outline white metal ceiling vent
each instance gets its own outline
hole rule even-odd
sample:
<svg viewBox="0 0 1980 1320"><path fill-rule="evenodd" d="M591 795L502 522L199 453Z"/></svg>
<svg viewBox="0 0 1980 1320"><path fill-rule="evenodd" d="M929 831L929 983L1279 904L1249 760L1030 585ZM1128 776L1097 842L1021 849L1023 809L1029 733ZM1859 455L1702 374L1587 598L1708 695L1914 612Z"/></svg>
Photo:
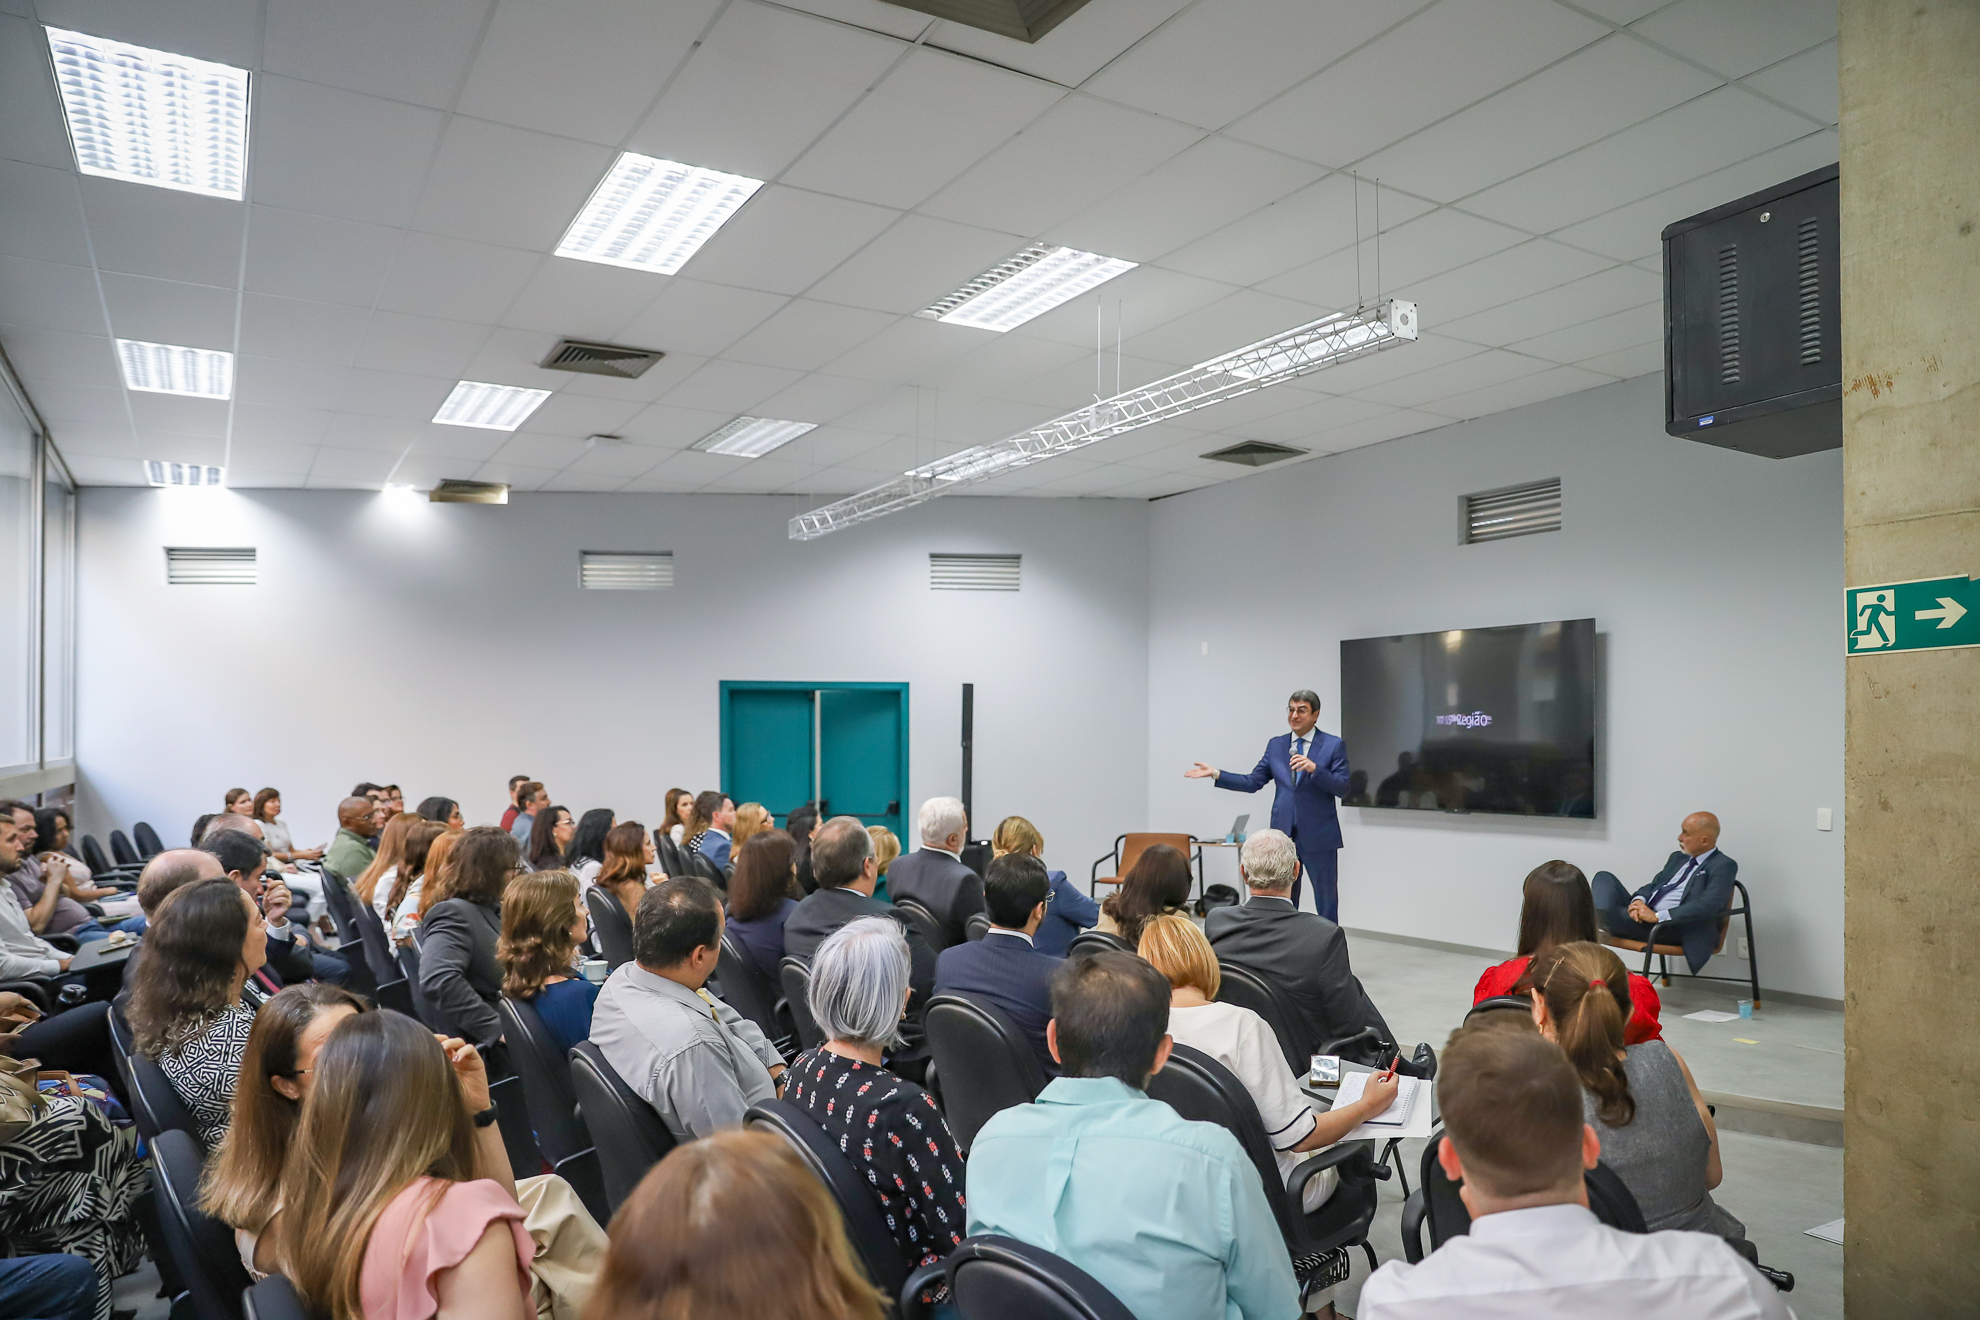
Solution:
<svg viewBox="0 0 1980 1320"><path fill-rule="evenodd" d="M1555 478L1464 496L1462 502L1462 540L1466 543L1481 543L1562 530L1562 482Z"/></svg>
<svg viewBox="0 0 1980 1320"><path fill-rule="evenodd" d="M930 553L929 558L931 590L1016 592L1020 590L1021 554L996 554Z"/></svg>
<svg viewBox="0 0 1980 1320"><path fill-rule="evenodd" d="M167 581L169 585L255 585L257 581L256 549L252 547L165 547Z"/></svg>
<svg viewBox="0 0 1980 1320"><path fill-rule="evenodd" d="M639 377L664 357L664 351L643 349L596 342L564 339L559 341L540 364L543 368L628 379Z"/></svg>
<svg viewBox="0 0 1980 1320"><path fill-rule="evenodd" d="M593 590L659 590L674 586L674 565L672 552L643 553L582 551L580 557L581 587Z"/></svg>

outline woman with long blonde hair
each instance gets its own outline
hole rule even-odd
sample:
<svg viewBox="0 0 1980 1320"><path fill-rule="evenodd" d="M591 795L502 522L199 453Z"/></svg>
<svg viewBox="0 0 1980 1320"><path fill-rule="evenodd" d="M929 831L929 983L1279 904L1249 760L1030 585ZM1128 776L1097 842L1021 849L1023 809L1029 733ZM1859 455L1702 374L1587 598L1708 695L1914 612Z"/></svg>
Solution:
<svg viewBox="0 0 1980 1320"><path fill-rule="evenodd" d="M774 826L774 821L767 809L761 803L749 802L737 807L731 842L731 859L738 857L742 847L749 838Z"/></svg>
<svg viewBox="0 0 1980 1320"><path fill-rule="evenodd" d="M1100 906L1092 897L1080 891L1067 880L1066 872L1048 869L1049 894L1046 915L1032 939L1037 951L1063 957L1080 931L1093 928L1099 922ZM1010 816L1001 821L992 837L993 858L1015 852L1042 858L1045 844L1041 833L1029 820L1020 816Z"/></svg>

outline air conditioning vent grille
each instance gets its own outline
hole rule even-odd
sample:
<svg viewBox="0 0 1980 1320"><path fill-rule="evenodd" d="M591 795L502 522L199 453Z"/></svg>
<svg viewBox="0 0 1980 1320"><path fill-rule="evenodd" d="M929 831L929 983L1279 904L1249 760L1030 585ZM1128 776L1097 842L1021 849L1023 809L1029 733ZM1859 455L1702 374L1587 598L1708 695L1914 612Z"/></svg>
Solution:
<svg viewBox="0 0 1980 1320"><path fill-rule="evenodd" d="M1806 364L1822 361L1819 234L1817 218L1808 216L1798 225L1798 293L1800 362Z"/></svg>
<svg viewBox="0 0 1980 1320"><path fill-rule="evenodd" d="M664 352L596 342L565 339L559 341L540 365L544 368L627 379L638 378L665 356Z"/></svg>
<svg viewBox="0 0 1980 1320"><path fill-rule="evenodd" d="M509 486L504 483L494 483L452 479L442 481L429 492L429 502L504 504L508 502Z"/></svg>
<svg viewBox="0 0 1980 1320"><path fill-rule="evenodd" d="M674 565L672 552L642 553L582 551L579 559L582 588L594 590L659 590L674 586Z"/></svg>
<svg viewBox="0 0 1980 1320"><path fill-rule="evenodd" d="M1562 530L1562 492L1560 480L1556 478L1465 496L1463 500L1464 538L1465 543L1481 543Z"/></svg>
<svg viewBox="0 0 1980 1320"><path fill-rule="evenodd" d="M1728 245L1720 249L1718 256L1718 325L1721 383L1732 384L1741 380L1740 330L1738 300L1738 250L1736 245Z"/></svg>
<svg viewBox="0 0 1980 1320"><path fill-rule="evenodd" d="M1245 441L1200 456L1204 459L1256 467L1303 455L1310 451L1278 444L1256 441Z"/></svg>
<svg viewBox="0 0 1980 1320"><path fill-rule="evenodd" d="M255 585L257 581L257 555L254 547L165 547L167 581L169 585Z"/></svg>
<svg viewBox="0 0 1980 1320"><path fill-rule="evenodd" d="M931 590L1016 592L1020 590L1021 554L953 554L931 553L929 557Z"/></svg>

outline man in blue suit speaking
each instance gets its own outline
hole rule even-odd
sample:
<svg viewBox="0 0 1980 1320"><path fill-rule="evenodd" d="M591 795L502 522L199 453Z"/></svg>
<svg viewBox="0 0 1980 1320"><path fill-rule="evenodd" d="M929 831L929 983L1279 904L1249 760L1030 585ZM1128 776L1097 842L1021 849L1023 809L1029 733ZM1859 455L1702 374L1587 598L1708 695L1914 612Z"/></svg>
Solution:
<svg viewBox="0 0 1980 1320"><path fill-rule="evenodd" d="M1314 880L1317 912L1330 921L1337 921L1337 854L1343 843L1336 811L1336 799L1346 791L1350 770L1342 740L1315 728L1321 701L1313 691L1299 690L1290 695L1287 714L1289 733L1270 740L1258 764L1248 775L1224 772L1198 761L1185 777L1214 779L1216 787L1253 794L1270 782L1276 786L1270 826L1293 838L1303 872ZM1297 908L1302 885L1295 879L1291 900Z"/></svg>

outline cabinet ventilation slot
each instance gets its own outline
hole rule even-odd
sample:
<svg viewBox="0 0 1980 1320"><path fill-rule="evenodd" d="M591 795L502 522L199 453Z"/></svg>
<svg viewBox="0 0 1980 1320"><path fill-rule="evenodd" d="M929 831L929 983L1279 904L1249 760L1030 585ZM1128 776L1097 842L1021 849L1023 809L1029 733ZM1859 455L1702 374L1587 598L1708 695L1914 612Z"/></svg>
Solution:
<svg viewBox="0 0 1980 1320"><path fill-rule="evenodd" d="M1798 270L1800 363L1819 363L1822 359L1818 222L1815 217L1803 219L1798 228Z"/></svg>
<svg viewBox="0 0 1980 1320"><path fill-rule="evenodd" d="M1736 245L1729 245L1720 249L1718 261L1719 272L1718 291L1718 323L1721 383L1737 384L1741 378L1739 313L1738 304L1738 250Z"/></svg>

